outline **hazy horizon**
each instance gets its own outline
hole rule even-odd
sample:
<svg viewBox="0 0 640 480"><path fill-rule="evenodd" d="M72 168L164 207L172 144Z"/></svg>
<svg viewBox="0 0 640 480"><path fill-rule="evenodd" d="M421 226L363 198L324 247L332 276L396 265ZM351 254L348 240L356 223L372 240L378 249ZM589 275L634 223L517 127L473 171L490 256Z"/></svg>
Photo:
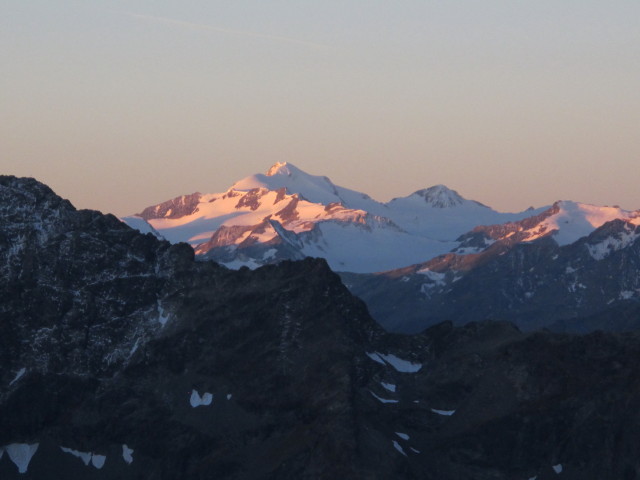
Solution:
<svg viewBox="0 0 640 480"><path fill-rule="evenodd" d="M0 5L0 56L7 71L0 79L0 173L36 177L80 208L92 208L122 216L185 193L224 191L240 178L265 171L274 163L287 160L312 175L327 175L335 184L359 190L382 202L436 184L444 184L465 196L501 211L517 211L565 200L640 209L636 184L640 168L640 28L640 2L630 0L509 2L505 0L442 2L410 0L403 2L329 1L311 5L297 2L133 1L96 2L31 0Z"/></svg>

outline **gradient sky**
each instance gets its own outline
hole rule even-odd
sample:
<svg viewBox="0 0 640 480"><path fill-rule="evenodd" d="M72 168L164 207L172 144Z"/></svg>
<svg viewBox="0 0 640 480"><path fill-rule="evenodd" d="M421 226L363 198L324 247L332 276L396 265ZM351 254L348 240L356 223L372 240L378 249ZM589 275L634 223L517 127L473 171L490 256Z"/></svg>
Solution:
<svg viewBox="0 0 640 480"><path fill-rule="evenodd" d="M563 199L640 209L640 0L442 0L358 1L206 0L142 1L0 0L0 173L35 177L81 208L93 208L124 216L183 193L223 191L243 176L266 171L276 161L290 161L309 173L327 175L337 184L365 192L382 201L440 183L499 210L514 211Z"/></svg>

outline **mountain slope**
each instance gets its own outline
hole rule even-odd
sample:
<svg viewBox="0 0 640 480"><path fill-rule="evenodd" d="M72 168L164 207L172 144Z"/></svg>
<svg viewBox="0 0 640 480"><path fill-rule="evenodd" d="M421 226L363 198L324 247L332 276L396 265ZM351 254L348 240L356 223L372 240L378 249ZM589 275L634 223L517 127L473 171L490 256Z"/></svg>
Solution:
<svg viewBox="0 0 640 480"><path fill-rule="evenodd" d="M279 190L283 188L290 194L297 194L306 200L312 203L327 205L338 202L348 208L359 209L377 215L382 211L383 206L365 194L337 186L327 176L317 176L308 174L291 163L284 162L273 164L265 175L257 174L247 177L235 183L231 188L240 191L247 191L255 189Z"/></svg>
<svg viewBox="0 0 640 480"><path fill-rule="evenodd" d="M504 213L498 212L478 202L465 199L456 192L443 185L437 185L429 188L417 191L406 197L392 199L387 205L390 211L387 215L406 231L416 235L421 235L440 240L455 239L478 225L489 225L519 220L536 214L544 209L530 209L524 212L516 213Z"/></svg>
<svg viewBox="0 0 640 480"><path fill-rule="evenodd" d="M363 298L374 316L385 328L396 331L415 332L435 323L449 319L458 324L485 319L507 319L528 330L552 326L559 322L574 331L590 331L580 323L580 317L603 315L609 309L618 309L621 303L640 301L640 280L637 274L640 268L640 227L637 217L626 221L618 219L604 224L585 237L567 245L559 246L550 230L547 235L530 242L522 241L521 235L527 238L539 228L515 230L502 225L498 230L480 229L481 233L500 231L499 239L479 253L463 255L449 254L435 258L425 263L377 275L357 275L343 274L343 278L353 293ZM613 322L609 324L598 323L598 328L616 331L621 327ZM640 325L640 320L621 319L621 324L630 327ZM543 218L537 225L549 221Z"/></svg>
<svg viewBox="0 0 640 480"><path fill-rule="evenodd" d="M576 202L566 201L557 201L550 208L519 221L513 221L498 225L480 225L476 227L460 239L462 249L468 246L474 246L473 242L479 242L483 247L494 242L513 244L519 242L532 242L539 238L550 237L557 243L562 246L570 244L588 235L606 223L619 219L636 225L640 225L640 210L634 211L624 210L618 207L598 206Z"/></svg>
<svg viewBox="0 0 640 480"><path fill-rule="evenodd" d="M554 478L559 468L564 478L630 479L640 468L637 454L638 430L628 427L640 422L640 393L637 380L640 337L596 333L581 337L545 333L525 334L504 323L473 323L457 329L447 322L416 336L387 334L369 317L363 303L350 294L323 260L287 261L257 269L232 271L210 262L194 262L192 249L135 232L113 217L76 209L34 180L0 176L0 293L0 479L72 479L314 479L318 478L451 480L460 479ZM602 261L620 254L627 247L615 250Z"/></svg>

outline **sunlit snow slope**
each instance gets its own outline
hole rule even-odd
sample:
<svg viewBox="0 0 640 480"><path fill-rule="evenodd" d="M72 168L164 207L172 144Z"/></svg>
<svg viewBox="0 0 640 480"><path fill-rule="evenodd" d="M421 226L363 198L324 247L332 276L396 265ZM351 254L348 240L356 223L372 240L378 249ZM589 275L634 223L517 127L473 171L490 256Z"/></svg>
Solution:
<svg viewBox="0 0 640 480"><path fill-rule="evenodd" d="M122 219L138 230L153 229L170 242L189 242L201 258L213 259L234 268L245 265L253 267L282 260L314 256L326 258L333 270L357 272L378 272L424 262L438 255L454 250L458 253L477 253L501 236L495 232L481 244L473 246L461 242L461 236L481 225L513 225L503 232L505 236L517 229L523 242L554 232L554 238L561 243L572 242L613 218L630 218L634 214L612 207L596 207L562 201L549 207L517 213L500 213L478 202L466 199L444 185L437 185L385 203L378 202L366 194L335 185L328 177L311 175L288 163L276 163L264 174L251 175L233 184L226 192L186 195L146 208L142 213ZM518 222L542 217L543 223L532 220L524 227Z"/></svg>

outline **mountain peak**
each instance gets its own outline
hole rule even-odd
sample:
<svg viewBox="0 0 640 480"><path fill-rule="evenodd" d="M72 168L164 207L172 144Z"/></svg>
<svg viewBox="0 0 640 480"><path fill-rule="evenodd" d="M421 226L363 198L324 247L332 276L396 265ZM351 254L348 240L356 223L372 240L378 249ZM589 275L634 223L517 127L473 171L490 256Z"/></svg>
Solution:
<svg viewBox="0 0 640 480"><path fill-rule="evenodd" d="M266 176L270 176L281 175L291 176L296 173L301 173L302 171L298 168L292 164L288 162L277 162L269 168L268 172L267 170Z"/></svg>
<svg viewBox="0 0 640 480"><path fill-rule="evenodd" d="M436 208L447 208L454 207L463 203L465 199L454 190L450 189L444 185L439 184L431 187L414 192L414 194L424 198L427 203Z"/></svg>
<svg viewBox="0 0 640 480"><path fill-rule="evenodd" d="M288 162L278 162L271 166L266 174L254 174L236 182L231 188L241 191L246 191L257 188L264 188L274 191L285 187L287 194L292 194L296 193L313 203L318 203L327 204L341 201L335 186L327 177L308 174L294 165Z"/></svg>

